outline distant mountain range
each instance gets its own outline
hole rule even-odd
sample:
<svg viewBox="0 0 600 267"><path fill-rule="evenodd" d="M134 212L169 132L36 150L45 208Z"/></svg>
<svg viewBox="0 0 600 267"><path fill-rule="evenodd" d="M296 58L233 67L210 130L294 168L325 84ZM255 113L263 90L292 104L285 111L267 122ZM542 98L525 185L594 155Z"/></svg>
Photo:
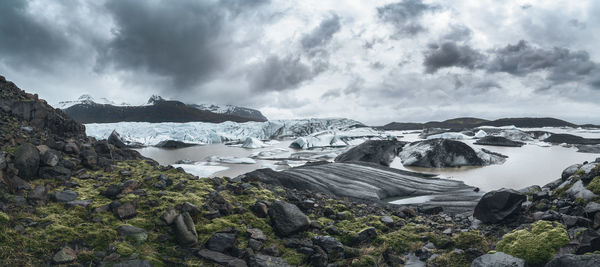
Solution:
<svg viewBox="0 0 600 267"><path fill-rule="evenodd" d="M228 105L206 105L186 104L180 101L166 100L159 96L153 95L146 104L137 106L131 105L125 103L117 104L105 98L96 101L90 95L82 95L79 99L72 101L67 101L59 102L58 107L75 120L81 123L100 123L123 122L150 122L154 123L161 122L209 122L218 123L228 121L238 122L259 121L259 122L268 120L260 111L247 108Z"/></svg>
<svg viewBox="0 0 600 267"><path fill-rule="evenodd" d="M579 125L555 118L503 118L495 120L490 120L468 117L458 118L441 121L434 121L423 123L409 123L393 122L377 128L380 128L386 130L419 130L427 128L443 128L456 129L473 128L483 126L508 126L513 125L517 127L527 128L546 127L597 127L599 126L589 124L583 125Z"/></svg>

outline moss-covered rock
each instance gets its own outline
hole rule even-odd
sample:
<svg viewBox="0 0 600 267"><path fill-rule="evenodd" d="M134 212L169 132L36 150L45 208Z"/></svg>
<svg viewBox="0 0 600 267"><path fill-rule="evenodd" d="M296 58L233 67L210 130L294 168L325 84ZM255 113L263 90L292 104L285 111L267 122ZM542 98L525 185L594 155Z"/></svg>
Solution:
<svg viewBox="0 0 600 267"><path fill-rule="evenodd" d="M595 176L587 186L587 189L598 195L600 195L600 176Z"/></svg>
<svg viewBox="0 0 600 267"><path fill-rule="evenodd" d="M497 245L496 249L516 257L524 259L527 263L535 265L542 264L551 260L554 254L563 246L569 242L569 238L567 232L562 224L548 221L539 221L532 224L529 229L516 230L503 236Z"/></svg>
<svg viewBox="0 0 600 267"><path fill-rule="evenodd" d="M9 222L10 220L10 216L9 216L5 213L4 212L0 212L0 224L5 224Z"/></svg>

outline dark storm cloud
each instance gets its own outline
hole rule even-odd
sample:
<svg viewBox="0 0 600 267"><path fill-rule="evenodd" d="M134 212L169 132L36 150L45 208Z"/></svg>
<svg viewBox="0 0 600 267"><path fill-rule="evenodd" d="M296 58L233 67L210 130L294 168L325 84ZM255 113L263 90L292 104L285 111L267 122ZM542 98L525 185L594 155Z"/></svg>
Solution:
<svg viewBox="0 0 600 267"><path fill-rule="evenodd" d="M538 48L530 45L526 41L521 41L514 45L507 45L506 47L493 51L494 56L487 65L486 69L490 72L504 72L519 76L524 76L531 73L544 70L549 72L547 79L558 84L571 81L581 80L590 75L597 68L597 64L590 60L589 54L584 51L571 51L565 48L555 47L551 49Z"/></svg>
<svg viewBox="0 0 600 267"><path fill-rule="evenodd" d="M100 66L111 66L117 69L127 70L144 71L171 79L175 88L179 90L185 90L199 83L207 80L218 71L223 69L229 64L227 54L234 52L231 47L232 37L227 34L226 29L227 23L243 12L259 5L265 1L256 1L244 2L230 1L212 2L188 0L169 1L163 0L149 2L133 0L110 0L105 4L116 24L114 31L114 37L104 50L100 62Z"/></svg>
<svg viewBox="0 0 600 267"><path fill-rule="evenodd" d="M420 0L404 0L399 2L390 4L377 8L377 15L382 20L393 25L396 29L396 35L414 35L427 30L420 22L419 19L427 12L439 9L439 7L437 6L424 3Z"/></svg>
<svg viewBox="0 0 600 267"><path fill-rule="evenodd" d="M72 48L71 44L66 33L29 15L27 11L28 2L20 0L2 0L0 4L0 62L4 61L12 66L46 69L50 67L53 61L62 57Z"/></svg>
<svg viewBox="0 0 600 267"><path fill-rule="evenodd" d="M284 58L281 58L277 56L270 56L263 62L256 65L248 75L248 79L252 90L261 92L274 91L282 91L296 88L304 82L310 80L315 77L318 73L313 71L310 66L302 62L299 57L288 56Z"/></svg>
<svg viewBox="0 0 600 267"><path fill-rule="evenodd" d="M309 33L303 36L301 40L301 44L304 50L309 50L326 44L332 39L333 35L341 29L340 17L334 14L331 18L326 19L321 22L319 26L314 29Z"/></svg>
<svg viewBox="0 0 600 267"><path fill-rule="evenodd" d="M440 45L431 45L428 50L424 52L425 59L424 60L425 71L428 73L436 73L439 69L449 67L459 67L473 69L483 57L481 53L466 45L458 45L454 42L445 42Z"/></svg>

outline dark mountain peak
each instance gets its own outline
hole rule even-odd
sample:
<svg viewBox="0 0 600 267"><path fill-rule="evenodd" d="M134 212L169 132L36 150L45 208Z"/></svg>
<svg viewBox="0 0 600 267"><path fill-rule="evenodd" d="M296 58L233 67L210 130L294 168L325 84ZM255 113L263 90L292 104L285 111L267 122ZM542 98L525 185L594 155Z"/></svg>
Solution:
<svg viewBox="0 0 600 267"><path fill-rule="evenodd" d="M160 102L166 101L165 100L165 99L158 95L152 95L147 102L147 104L151 105L156 104Z"/></svg>

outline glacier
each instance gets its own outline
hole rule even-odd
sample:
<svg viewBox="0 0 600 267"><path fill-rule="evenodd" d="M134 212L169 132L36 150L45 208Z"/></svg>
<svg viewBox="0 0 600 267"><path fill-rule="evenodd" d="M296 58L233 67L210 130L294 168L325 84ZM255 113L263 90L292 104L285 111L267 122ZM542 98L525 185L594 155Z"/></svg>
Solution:
<svg viewBox="0 0 600 267"><path fill-rule="evenodd" d="M326 119L310 119L276 120L264 122L250 122L240 123L232 122L214 123L198 122L176 123L167 122L163 123L134 122L100 123L85 124L87 135L99 139L106 139L113 130L117 131L125 142L139 143L145 146L153 146L162 141L172 140L196 144L211 144L235 141L241 142L250 137L263 140L300 137L323 131L348 131L354 129L369 129L375 131L370 128L355 128L364 125L358 121L342 118L330 118ZM350 134L359 134L358 132Z"/></svg>

